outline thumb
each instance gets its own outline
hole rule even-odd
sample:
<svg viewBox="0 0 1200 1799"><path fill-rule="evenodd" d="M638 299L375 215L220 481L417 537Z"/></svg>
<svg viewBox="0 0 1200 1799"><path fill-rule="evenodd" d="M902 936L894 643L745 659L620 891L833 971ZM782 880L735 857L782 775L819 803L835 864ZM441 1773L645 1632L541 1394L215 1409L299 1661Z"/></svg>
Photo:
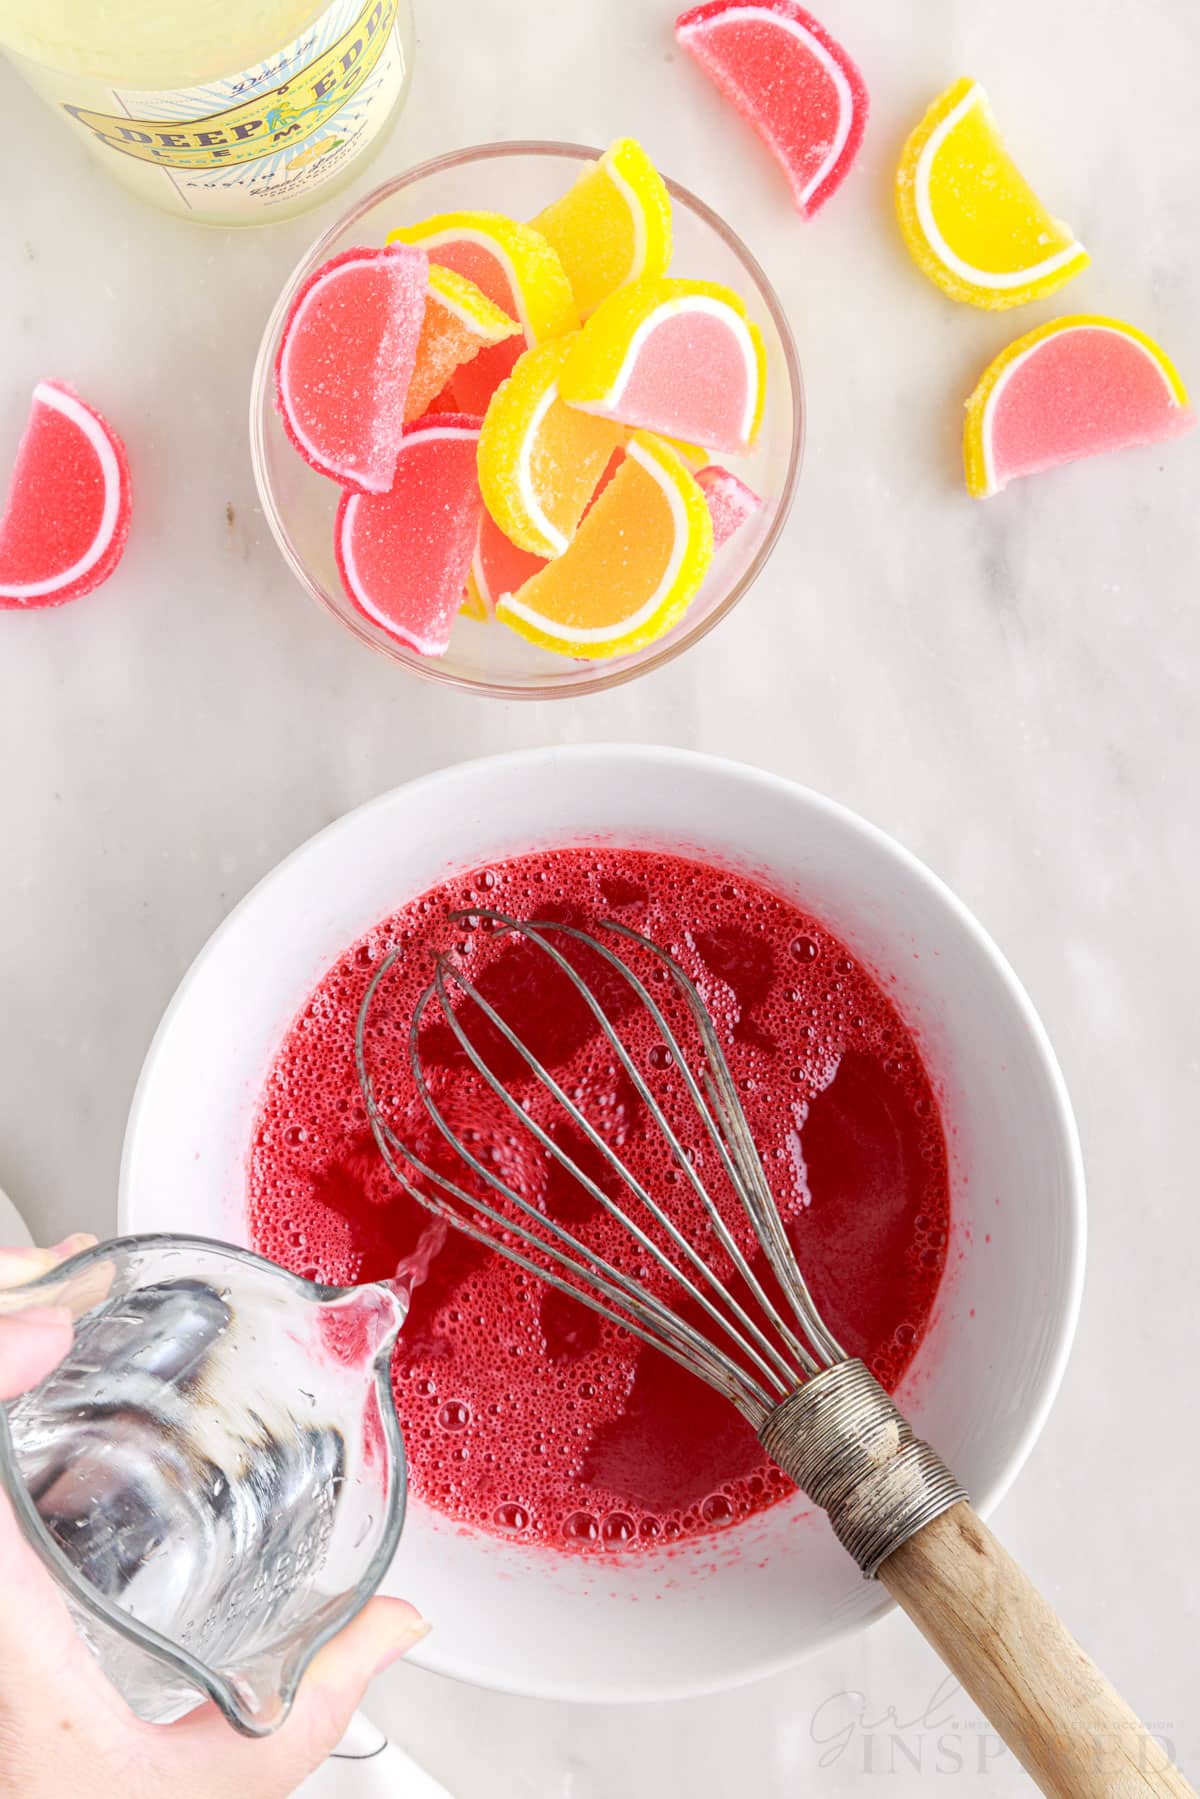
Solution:
<svg viewBox="0 0 1200 1799"><path fill-rule="evenodd" d="M344 1629L318 1652L302 1681L288 1719L273 1736L252 1741L236 1736L214 1707L208 1706L167 1729L184 1766L195 1766L200 1755L210 1772L211 1794L240 1799L284 1799L336 1748L371 1679L394 1663L428 1633L430 1626L408 1602L377 1597Z"/></svg>
<svg viewBox="0 0 1200 1799"><path fill-rule="evenodd" d="M317 1765L339 1742L370 1681L397 1661L429 1633L430 1627L412 1605L397 1599L374 1598L353 1621L318 1652L302 1680L290 1717L275 1738L290 1749L292 1736L311 1753L311 1765Z"/></svg>

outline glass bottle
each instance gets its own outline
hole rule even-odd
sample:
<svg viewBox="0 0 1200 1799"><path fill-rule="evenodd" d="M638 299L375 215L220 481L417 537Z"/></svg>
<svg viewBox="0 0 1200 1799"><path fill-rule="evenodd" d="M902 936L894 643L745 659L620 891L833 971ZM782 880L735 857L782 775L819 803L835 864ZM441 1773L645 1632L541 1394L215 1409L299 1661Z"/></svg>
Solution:
<svg viewBox="0 0 1200 1799"><path fill-rule="evenodd" d="M405 95L412 64L413 30L409 0L115 0L0 0L0 43L20 73L81 136L108 171L145 199L200 222L222 225L254 224L289 217L326 198L359 170L363 158L379 146Z"/></svg>

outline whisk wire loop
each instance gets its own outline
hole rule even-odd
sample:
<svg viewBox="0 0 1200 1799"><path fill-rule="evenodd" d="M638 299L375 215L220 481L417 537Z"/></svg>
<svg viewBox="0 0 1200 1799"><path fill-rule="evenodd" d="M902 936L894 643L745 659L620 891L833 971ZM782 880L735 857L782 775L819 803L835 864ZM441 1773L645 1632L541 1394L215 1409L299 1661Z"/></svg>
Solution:
<svg viewBox="0 0 1200 1799"><path fill-rule="evenodd" d="M484 1217L572 1271L580 1272L572 1259L443 1178L407 1150L376 1111L373 1124L382 1159L399 1186L425 1208L448 1220L459 1233L501 1254L535 1278L578 1300L592 1311L630 1333L692 1373L705 1369L701 1376L723 1393L757 1430L775 1408L771 1401L748 1381L734 1382L721 1362L709 1354L705 1360L706 1345L697 1332L694 1346L684 1351L672 1341L637 1323L628 1313L603 1304L593 1292L563 1279L497 1237L414 1184L397 1161L397 1151L430 1183L472 1205ZM612 1297L617 1306L630 1303L599 1269L609 1266L599 1260L587 1273L591 1288Z"/></svg>
<svg viewBox="0 0 1200 1799"><path fill-rule="evenodd" d="M486 1083L556 1160L604 1207L705 1311L736 1347L753 1361L781 1398L793 1389L796 1381L795 1360L811 1375L818 1366L786 1326L765 1293L610 1017L571 964L542 934L551 928L581 943L621 976L649 1012L686 1084L735 1188L737 1175L667 1019L637 974L595 938L568 925L522 924L489 911L479 915L498 921L501 930L517 930L554 962L588 1006L701 1203L721 1245L790 1350L794 1361L788 1360L629 1169L574 1102L466 976L445 958L440 958L434 979L444 1014L460 1044ZM567 1153L525 1112L475 1050L447 999L444 983L447 972L464 995L473 1001L653 1218L655 1222L738 1319L758 1349L713 1304L614 1200L584 1175ZM427 1106L431 1105L414 1041L414 1072ZM448 1141L459 1147L452 1132Z"/></svg>
<svg viewBox="0 0 1200 1799"><path fill-rule="evenodd" d="M682 1336L692 1351L711 1362L716 1354L706 1340L640 1283L592 1250L483 1163L448 1123L435 1098L419 1056L420 1020L435 994L460 1046L487 1084L542 1145L621 1226L704 1306L704 1296L612 1198L604 1192L510 1095L471 1044L449 1004L444 978L449 965L440 959L433 984L415 1009L410 1034L410 1052L416 1087L429 1116L459 1157L489 1186L539 1227L536 1235L519 1226L521 1235L535 1248L548 1248L548 1238L576 1253L572 1268L590 1281L599 1268L620 1292L624 1303L641 1306L662 1330ZM477 1001L485 1016L511 1036L503 1022L465 976L460 984L464 995ZM589 1135L639 1197L645 1192L589 1126ZM565 1105L570 1105L558 1084L530 1057L531 1069ZM490 1210L488 1214L506 1228L517 1228L514 1220ZM513 1047L523 1048L513 1036Z"/></svg>
<svg viewBox="0 0 1200 1799"><path fill-rule="evenodd" d="M394 1131L380 1106L366 1059L366 1025L375 994L403 953L395 950L384 959L368 986L355 1030L355 1059L370 1128L388 1172L405 1193L469 1238L499 1253L522 1268L663 1353L722 1392L757 1429L778 1403L774 1395L729 1358L714 1350L707 1339L645 1288L539 1211L485 1167L447 1127L444 1133L467 1165L504 1198L537 1221L535 1233L436 1170ZM513 1237L578 1278L567 1281L513 1247ZM435 1124L440 1115L418 1068L419 1087ZM433 996L431 990L421 997L417 1011L423 1010ZM491 1229L475 1224L472 1213L484 1218ZM595 1298L595 1289L613 1302L610 1306ZM405 1170L414 1169L424 1184L416 1183Z"/></svg>
<svg viewBox="0 0 1200 1799"><path fill-rule="evenodd" d="M408 1193L480 1241L517 1260L513 1239L574 1277L551 1281L605 1316L649 1340L734 1399L756 1424L801 1384L844 1356L820 1317L794 1258L716 1030L695 984L672 956L633 928L608 920L597 928L636 947L662 969L683 1001L702 1049L699 1081L671 1021L636 969L596 936L563 921L521 921L490 907L450 914L450 923L489 924L496 936L515 936L547 957L588 1009L704 1211L713 1234L762 1320L752 1314L462 967L443 952L409 1022L409 1061L424 1112L459 1159L507 1205L498 1211L426 1163L393 1131L376 1097L365 1055L367 1022L380 986L403 953L393 949L372 976L356 1023L355 1052L370 1126L390 1172ZM492 1093L546 1154L620 1227L721 1334L714 1343L644 1285L586 1245L474 1154L439 1106L421 1056L421 1022L434 1004L464 1057ZM624 983L654 1025L670 1066L676 1071L737 1203L748 1220L800 1329L793 1329L768 1293L610 1015L583 976L549 934L577 944ZM665 1239L668 1249L588 1172L511 1092L477 1046L459 1014L474 1008L595 1152ZM618 1311L593 1303L597 1287ZM401 1163L422 1177L420 1185L405 1176Z"/></svg>
<svg viewBox="0 0 1200 1799"><path fill-rule="evenodd" d="M663 964L685 1001L705 1053L704 1086L719 1117L722 1135L738 1173L729 1178L801 1327L820 1357L815 1363L783 1323L755 1277L749 1276L757 1296L803 1361L807 1374L815 1374L820 1366L828 1366L845 1359L846 1353L823 1321L789 1243L775 1197L768 1181L726 1058L709 1013L693 981L675 959L643 934L612 920L601 927L633 941ZM684 1078L695 1088L690 1069L683 1065Z"/></svg>

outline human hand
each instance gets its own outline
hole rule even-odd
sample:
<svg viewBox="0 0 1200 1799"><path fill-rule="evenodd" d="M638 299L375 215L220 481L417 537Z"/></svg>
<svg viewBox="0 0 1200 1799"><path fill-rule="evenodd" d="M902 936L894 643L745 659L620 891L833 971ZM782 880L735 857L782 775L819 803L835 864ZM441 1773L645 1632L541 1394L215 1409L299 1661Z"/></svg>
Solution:
<svg viewBox="0 0 1200 1799"><path fill-rule="evenodd" d="M0 1794L20 1795L20 1799L58 1799L77 1794L121 1794L123 1799L285 1799L338 1744L369 1680L419 1641L428 1628L413 1607L397 1600L374 1598L352 1623L318 1653L303 1679L289 1718L273 1736L252 1741L235 1733L211 1701L168 1727L148 1724L132 1714L79 1636L50 1575L22 1535L7 1500L0 1496ZM0 1401L11 1399L43 1379L66 1354L72 1342L72 1314L60 1306L0 1318ZM0 1287L24 1284L95 1241L79 1234L50 1250L0 1250Z"/></svg>

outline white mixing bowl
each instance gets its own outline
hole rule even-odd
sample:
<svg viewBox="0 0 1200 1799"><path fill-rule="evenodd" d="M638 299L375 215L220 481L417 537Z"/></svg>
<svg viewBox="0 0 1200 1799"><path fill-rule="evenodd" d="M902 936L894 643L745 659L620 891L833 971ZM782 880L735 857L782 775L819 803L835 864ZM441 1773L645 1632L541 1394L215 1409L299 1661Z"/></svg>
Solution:
<svg viewBox="0 0 1200 1799"><path fill-rule="evenodd" d="M1084 1250L1084 1188L1076 1134L1060 1071L1031 1003L993 944L949 891L908 853L865 822L810 791L746 767L674 750L616 746L534 751L460 766L389 793L330 826L269 874L217 931L186 976L153 1041L131 1111L121 1178L123 1231L180 1230L246 1242L244 1156L263 1076L295 1012L340 952L379 918L457 868L537 847L597 840L696 854L753 875L817 913L883 978L917 1037L942 1099L952 1166L953 1238L932 1328L899 1394L916 1427L941 1450L985 1514L1012 1481L1037 1436L1059 1383L1078 1313ZM386 1590L411 1597L437 1626L416 1657L424 1666L498 1689L566 1699L647 1700L695 1693L770 1672L886 1610L882 1590L862 1580L821 1519L794 1502L668 1556L566 1558L471 1535L414 1501Z"/></svg>

